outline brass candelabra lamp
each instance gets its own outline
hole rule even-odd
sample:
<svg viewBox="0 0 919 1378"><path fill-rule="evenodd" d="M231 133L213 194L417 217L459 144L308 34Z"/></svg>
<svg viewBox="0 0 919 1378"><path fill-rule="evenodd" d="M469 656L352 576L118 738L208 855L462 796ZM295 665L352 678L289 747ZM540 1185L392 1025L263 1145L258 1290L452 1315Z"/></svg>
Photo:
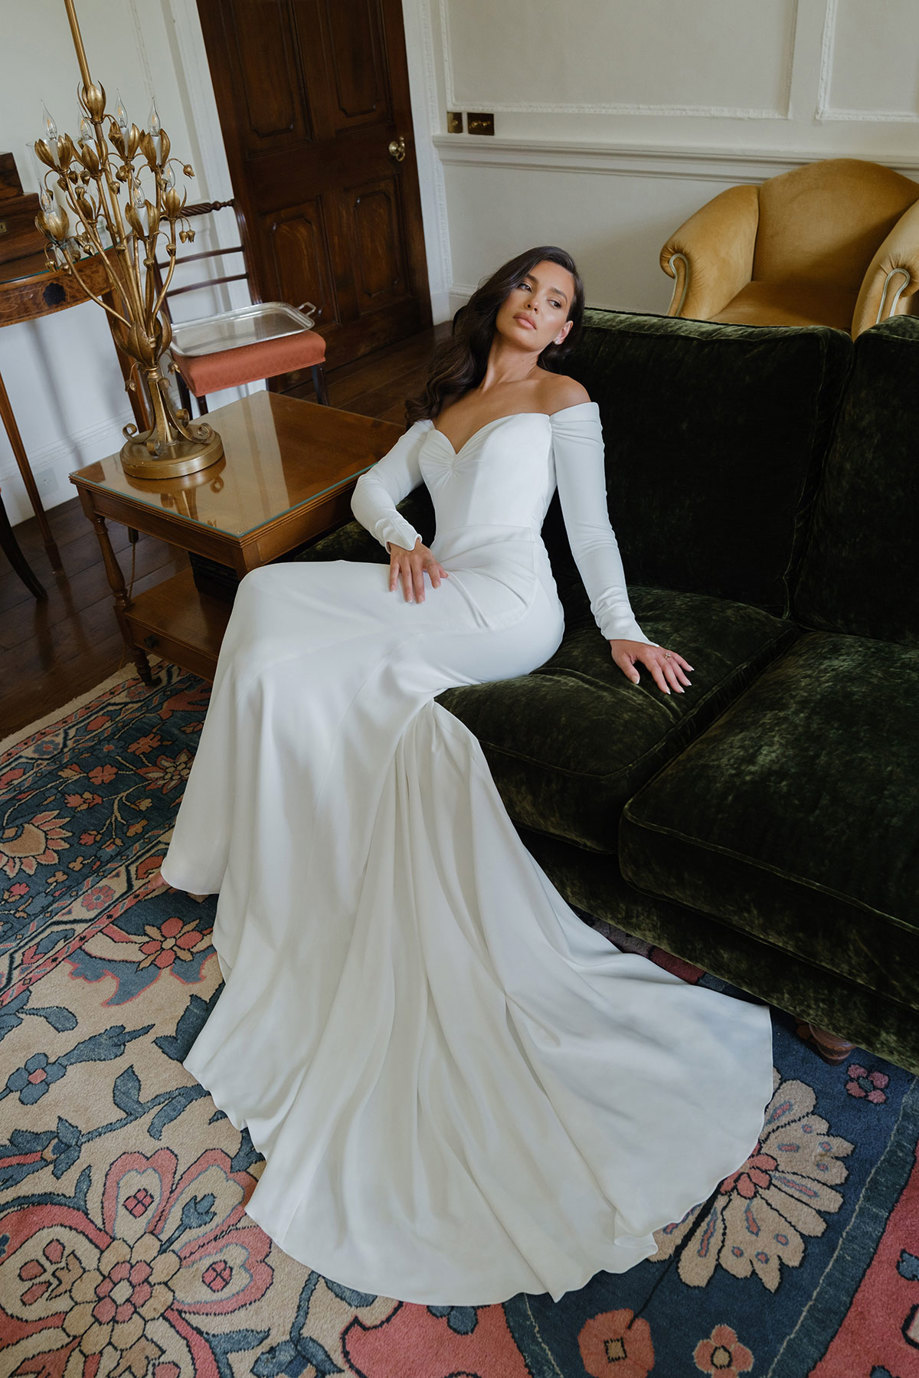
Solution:
<svg viewBox="0 0 919 1378"><path fill-rule="evenodd" d="M160 363L173 335L162 305L175 269L177 243L195 239L183 214L186 197L177 187L169 139L153 109L149 130L129 122L120 99L115 115L107 114L105 90L91 79L73 0L64 0L82 79L79 101L83 111L78 140L59 132L46 111L46 137L34 143L36 156L49 170L44 173L37 227L48 237L48 261L55 267L65 266L89 296L109 313L117 345L132 362L130 387L142 387L153 426L140 434L133 424L126 426L121 458L125 472L140 478L170 478L191 474L216 462L224 454L220 437L208 423L191 421L187 410L175 407ZM87 288L80 271L80 258L100 254L110 281L112 306ZM162 274L157 267L157 249L163 252L167 263ZM180 168L186 178L195 175L187 163Z"/></svg>

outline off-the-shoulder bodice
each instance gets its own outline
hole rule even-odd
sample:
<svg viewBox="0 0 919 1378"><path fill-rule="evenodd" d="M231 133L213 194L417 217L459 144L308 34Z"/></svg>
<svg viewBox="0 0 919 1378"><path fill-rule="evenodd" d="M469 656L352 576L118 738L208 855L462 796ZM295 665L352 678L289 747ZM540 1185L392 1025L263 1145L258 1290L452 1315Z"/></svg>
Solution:
<svg viewBox="0 0 919 1378"><path fill-rule="evenodd" d="M497 525L518 527L539 533L556 486L553 446L556 427L596 429L595 444L600 440L599 417L595 403L585 403L550 416L544 413L516 413L492 420L476 430L458 450L432 423L415 423L427 427L419 455L420 471L433 497L439 532L459 526Z"/></svg>
<svg viewBox="0 0 919 1378"><path fill-rule="evenodd" d="M419 534L394 508L422 479L432 495L439 545L450 532L483 533L483 546L497 527L537 541L557 485L572 552L591 600L591 607L604 636L647 640L636 623L628 602L619 551L607 515L602 433L597 404L586 401L550 414L538 412L512 413L483 424L458 450L430 419L416 422L384 459L359 480L352 504L355 515L384 546L392 543L411 550Z"/></svg>

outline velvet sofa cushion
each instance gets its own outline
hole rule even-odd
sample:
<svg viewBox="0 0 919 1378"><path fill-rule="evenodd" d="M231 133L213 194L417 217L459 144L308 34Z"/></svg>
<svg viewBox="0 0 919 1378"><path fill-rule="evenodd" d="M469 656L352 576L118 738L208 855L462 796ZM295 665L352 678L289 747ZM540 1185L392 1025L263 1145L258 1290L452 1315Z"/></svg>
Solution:
<svg viewBox="0 0 919 1378"><path fill-rule="evenodd" d="M807 633L700 738L627 803L620 827L620 861L624 878L648 893L693 908L896 1000L915 1004L919 940L919 849L916 844L915 781L919 772L919 649L833 633Z"/></svg>
<svg viewBox="0 0 919 1378"><path fill-rule="evenodd" d="M919 538L919 318L896 317L860 335L854 347L854 368L841 411L839 424L815 505L812 531L793 598L795 613L807 626L919 644Z"/></svg>
<svg viewBox="0 0 919 1378"><path fill-rule="evenodd" d="M750 606L694 594L632 588L633 606L644 630L654 640L677 647L695 668L692 686L682 695L663 696L644 670L638 687L627 680L612 662L608 644L599 634L582 592L578 611L572 589L567 592L566 634L558 651L545 665L531 673L502 681L450 689L437 700L463 721L481 743L503 801L513 821L589 849L615 854L620 810L632 793L710 724L730 700L798 634L792 625Z"/></svg>
<svg viewBox="0 0 919 1378"><path fill-rule="evenodd" d="M760 997L795 1019L807 1020L919 1074L919 991L906 992L907 1000L895 1000L869 985L867 969L858 982L848 979L769 940L724 923L710 915L640 892L623 880L607 855L592 853L530 830L522 830L523 841L568 903L597 920L612 924Z"/></svg>
<svg viewBox="0 0 919 1378"><path fill-rule="evenodd" d="M829 328L750 327L590 310L566 369L584 384L600 408L605 437L610 514L630 582L714 595L749 603L783 616L789 609L789 582L801 554L812 492L829 440L831 425L851 362L852 341Z"/></svg>

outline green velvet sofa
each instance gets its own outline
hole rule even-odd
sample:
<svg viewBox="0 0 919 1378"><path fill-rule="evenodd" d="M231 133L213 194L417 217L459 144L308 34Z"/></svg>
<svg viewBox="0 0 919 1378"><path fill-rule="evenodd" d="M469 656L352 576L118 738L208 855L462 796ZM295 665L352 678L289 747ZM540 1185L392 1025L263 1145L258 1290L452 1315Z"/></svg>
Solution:
<svg viewBox="0 0 919 1378"><path fill-rule="evenodd" d="M679 649L696 669L686 695L662 696L645 673L636 687L617 672L591 618L554 503L543 529L567 617L564 642L549 662L525 677L448 691L439 700L479 737L505 804L529 847L570 903L588 915L652 942L815 1026L919 1072L919 334L919 320L896 318L852 340L834 330L745 327L590 310L569 368L600 405L606 444L609 503L639 621L650 638ZM386 559L376 543L352 522L300 557ZM415 490L403 509L430 540L432 515L424 490Z"/></svg>

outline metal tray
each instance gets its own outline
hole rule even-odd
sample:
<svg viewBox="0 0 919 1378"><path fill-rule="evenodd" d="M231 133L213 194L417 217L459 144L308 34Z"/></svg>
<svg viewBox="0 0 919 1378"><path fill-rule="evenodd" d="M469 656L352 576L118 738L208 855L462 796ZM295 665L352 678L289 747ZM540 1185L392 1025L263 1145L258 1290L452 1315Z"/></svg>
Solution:
<svg viewBox="0 0 919 1378"><path fill-rule="evenodd" d="M316 307L306 302L309 314L280 301L254 304L208 317L173 324L173 341L177 350L185 356L200 356L279 338L313 328Z"/></svg>

